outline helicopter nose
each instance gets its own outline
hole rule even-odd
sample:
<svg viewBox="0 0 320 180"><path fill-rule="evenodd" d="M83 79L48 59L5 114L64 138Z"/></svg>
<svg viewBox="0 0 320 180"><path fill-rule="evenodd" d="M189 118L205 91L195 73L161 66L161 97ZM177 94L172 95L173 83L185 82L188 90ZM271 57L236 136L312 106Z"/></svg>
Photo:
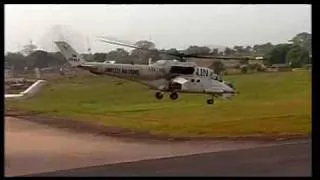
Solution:
<svg viewBox="0 0 320 180"><path fill-rule="evenodd" d="M234 85L230 82L224 82L225 86L226 84L225 92L228 93L235 94L239 94L239 91L236 91L236 89Z"/></svg>
<svg viewBox="0 0 320 180"><path fill-rule="evenodd" d="M229 82L225 82L225 84L229 86L230 88L235 89L235 88L233 84L234 83Z"/></svg>

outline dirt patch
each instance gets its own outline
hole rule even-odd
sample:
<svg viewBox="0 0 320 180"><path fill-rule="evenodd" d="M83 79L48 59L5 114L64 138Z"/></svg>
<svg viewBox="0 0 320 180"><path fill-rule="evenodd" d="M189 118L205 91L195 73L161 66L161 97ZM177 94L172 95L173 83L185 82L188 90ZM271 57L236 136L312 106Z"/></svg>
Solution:
<svg viewBox="0 0 320 180"><path fill-rule="evenodd" d="M26 112L22 111L6 110L5 112L5 116L18 118L33 122L50 126L50 127L66 129L74 132L81 133L89 133L97 135L128 139L135 140L154 140L177 141L203 141L210 140L208 141L216 140L220 140L233 141L237 140L244 141L279 141L295 139L305 139L310 137L310 135L297 134L293 134L289 135L288 134L282 135L255 135L249 136L227 137L174 137L162 135L157 135L142 131L134 131L130 129L123 128L117 127L111 127L99 124L90 123L82 121L74 120L75 119L59 118L46 116L36 112Z"/></svg>
<svg viewBox="0 0 320 180"><path fill-rule="evenodd" d="M159 140L180 141L184 141L189 140L186 138L179 138L153 135L147 132L137 131L133 131L129 129L122 128L116 127L110 127L99 124L90 123L71 119L65 119L45 116L35 113L22 113L20 114L14 113L4 115L10 117L15 117L21 119L46 125L50 126L50 127L66 129L78 133L89 133L97 135L113 137L140 140Z"/></svg>

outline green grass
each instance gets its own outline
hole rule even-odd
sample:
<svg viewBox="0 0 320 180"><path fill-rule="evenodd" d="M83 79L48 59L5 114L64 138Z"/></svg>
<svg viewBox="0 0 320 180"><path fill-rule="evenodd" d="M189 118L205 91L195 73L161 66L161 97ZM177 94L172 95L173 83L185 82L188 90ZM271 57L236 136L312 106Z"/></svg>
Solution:
<svg viewBox="0 0 320 180"><path fill-rule="evenodd" d="M181 94L178 100L172 102L167 95L162 101L154 99L154 91L136 83L107 77L97 77L93 76L52 81L34 97L26 100L14 101L6 101L5 106L10 109L38 112L46 114L100 123L110 126L115 126L129 128L135 130L149 131L150 133L177 136L200 136L221 137L225 136L286 135L306 135L311 133L311 78L310 71L299 71L295 72L267 73L232 76L225 76L226 80L233 82L241 94L228 101L217 100L214 106L206 104L207 95ZM119 82L124 83L119 86Z"/></svg>

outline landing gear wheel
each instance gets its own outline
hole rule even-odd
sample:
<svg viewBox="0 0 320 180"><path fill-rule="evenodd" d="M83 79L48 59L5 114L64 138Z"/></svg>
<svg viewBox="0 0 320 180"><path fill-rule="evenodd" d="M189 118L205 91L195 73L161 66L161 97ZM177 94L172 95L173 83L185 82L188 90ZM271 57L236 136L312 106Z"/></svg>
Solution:
<svg viewBox="0 0 320 180"><path fill-rule="evenodd" d="M207 104L214 104L214 99L207 99Z"/></svg>
<svg viewBox="0 0 320 180"><path fill-rule="evenodd" d="M157 92L156 91L155 96L158 100L161 100L164 96L163 92Z"/></svg>
<svg viewBox="0 0 320 180"><path fill-rule="evenodd" d="M178 94L174 92L175 93L172 93L171 92L170 97L172 100L176 100L178 98Z"/></svg>

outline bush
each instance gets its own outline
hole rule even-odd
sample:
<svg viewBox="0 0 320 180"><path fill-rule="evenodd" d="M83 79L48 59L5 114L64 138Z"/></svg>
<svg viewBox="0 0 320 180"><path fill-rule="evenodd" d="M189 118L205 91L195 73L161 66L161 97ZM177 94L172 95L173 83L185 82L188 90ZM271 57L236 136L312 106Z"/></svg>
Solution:
<svg viewBox="0 0 320 180"><path fill-rule="evenodd" d="M242 66L241 69L241 73L246 74L248 71L248 67L246 66Z"/></svg>
<svg viewBox="0 0 320 180"><path fill-rule="evenodd" d="M250 64L249 67L250 70L261 72L264 72L266 69L264 65L260 63L253 63L255 64Z"/></svg>

